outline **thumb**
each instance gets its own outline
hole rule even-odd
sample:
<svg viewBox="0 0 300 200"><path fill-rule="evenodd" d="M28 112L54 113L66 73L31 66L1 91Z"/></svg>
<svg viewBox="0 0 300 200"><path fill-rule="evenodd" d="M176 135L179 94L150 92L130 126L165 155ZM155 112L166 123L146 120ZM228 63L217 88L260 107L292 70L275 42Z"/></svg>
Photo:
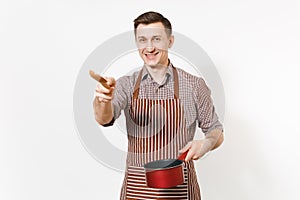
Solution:
<svg viewBox="0 0 300 200"><path fill-rule="evenodd" d="M111 87L115 86L116 81L115 80L113 77L104 77L106 80L108 85Z"/></svg>
<svg viewBox="0 0 300 200"><path fill-rule="evenodd" d="M180 150L179 149L179 153L183 153L190 149L191 147L192 142L188 142L187 145Z"/></svg>

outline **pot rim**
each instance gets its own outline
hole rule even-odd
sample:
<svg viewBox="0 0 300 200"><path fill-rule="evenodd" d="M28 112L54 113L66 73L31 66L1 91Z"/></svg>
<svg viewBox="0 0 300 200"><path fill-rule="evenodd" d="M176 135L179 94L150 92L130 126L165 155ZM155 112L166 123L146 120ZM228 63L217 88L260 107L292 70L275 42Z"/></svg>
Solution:
<svg viewBox="0 0 300 200"><path fill-rule="evenodd" d="M148 172L152 171L165 170L175 168L181 166L183 166L181 165L185 162L184 161L176 159L162 159L164 160L159 160L150 162L145 164L144 167L147 172L150 171ZM170 161L171 163L171 161L175 162L177 161L181 162L173 166L168 167L164 167L150 168L146 166L156 162L161 162L163 161L167 161L165 162Z"/></svg>

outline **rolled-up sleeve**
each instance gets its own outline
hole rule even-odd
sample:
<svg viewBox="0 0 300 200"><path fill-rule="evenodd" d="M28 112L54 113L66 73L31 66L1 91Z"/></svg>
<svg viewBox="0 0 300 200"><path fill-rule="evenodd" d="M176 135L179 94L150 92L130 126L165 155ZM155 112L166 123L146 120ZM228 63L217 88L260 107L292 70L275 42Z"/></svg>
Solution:
<svg viewBox="0 0 300 200"><path fill-rule="evenodd" d="M125 76L123 76L116 81L116 87L114 93L114 97L112 101L113 108L114 112L114 115L112 121L107 124L104 125L105 127L113 125L115 120L121 115L121 111L127 107L128 105L128 95L130 86L129 85L129 77Z"/></svg>
<svg viewBox="0 0 300 200"><path fill-rule="evenodd" d="M112 102L114 107L114 118L117 119L120 115L122 110L123 110L128 106L129 90L131 87L129 83L129 77L127 76L123 76L117 80L116 85L114 96L114 98Z"/></svg>
<svg viewBox="0 0 300 200"><path fill-rule="evenodd" d="M206 134L213 130L217 128L223 130L223 127L219 120L218 116L215 111L215 107L214 107L212 98L211 97L211 92L209 88L207 86L205 82L202 78L199 78L197 82L196 87L194 91L194 98L197 109L197 115L198 127L202 130L204 134Z"/></svg>

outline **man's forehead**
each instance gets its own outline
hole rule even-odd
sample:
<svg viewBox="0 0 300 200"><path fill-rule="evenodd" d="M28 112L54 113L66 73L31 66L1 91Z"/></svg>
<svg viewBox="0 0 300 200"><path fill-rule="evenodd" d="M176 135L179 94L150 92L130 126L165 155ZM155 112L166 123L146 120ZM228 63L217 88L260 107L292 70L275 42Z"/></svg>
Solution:
<svg viewBox="0 0 300 200"><path fill-rule="evenodd" d="M166 29L163 27L147 26L139 26L141 27L137 27L136 31L136 35L138 36L142 36L159 35L165 35L166 33Z"/></svg>
<svg viewBox="0 0 300 200"><path fill-rule="evenodd" d="M137 26L137 29L150 28L158 28L163 29L164 27L164 25L160 22L156 22L154 23L144 24L142 23Z"/></svg>
<svg viewBox="0 0 300 200"><path fill-rule="evenodd" d="M165 29L159 28L140 28L142 29L137 29L136 33L138 37L139 36L143 36L144 34L144 36L153 35L161 35L165 34Z"/></svg>

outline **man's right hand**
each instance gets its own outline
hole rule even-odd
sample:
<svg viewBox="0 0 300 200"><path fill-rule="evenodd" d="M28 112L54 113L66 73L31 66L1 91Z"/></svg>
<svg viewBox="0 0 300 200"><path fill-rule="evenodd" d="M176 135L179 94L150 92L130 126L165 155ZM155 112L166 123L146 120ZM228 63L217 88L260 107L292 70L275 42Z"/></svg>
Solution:
<svg viewBox="0 0 300 200"><path fill-rule="evenodd" d="M111 101L113 98L116 82L114 78L112 77L103 77L105 78L107 82L106 82L109 87L110 88L106 88L99 82L97 83L96 88L96 94L95 92L96 97L99 102L107 103Z"/></svg>

